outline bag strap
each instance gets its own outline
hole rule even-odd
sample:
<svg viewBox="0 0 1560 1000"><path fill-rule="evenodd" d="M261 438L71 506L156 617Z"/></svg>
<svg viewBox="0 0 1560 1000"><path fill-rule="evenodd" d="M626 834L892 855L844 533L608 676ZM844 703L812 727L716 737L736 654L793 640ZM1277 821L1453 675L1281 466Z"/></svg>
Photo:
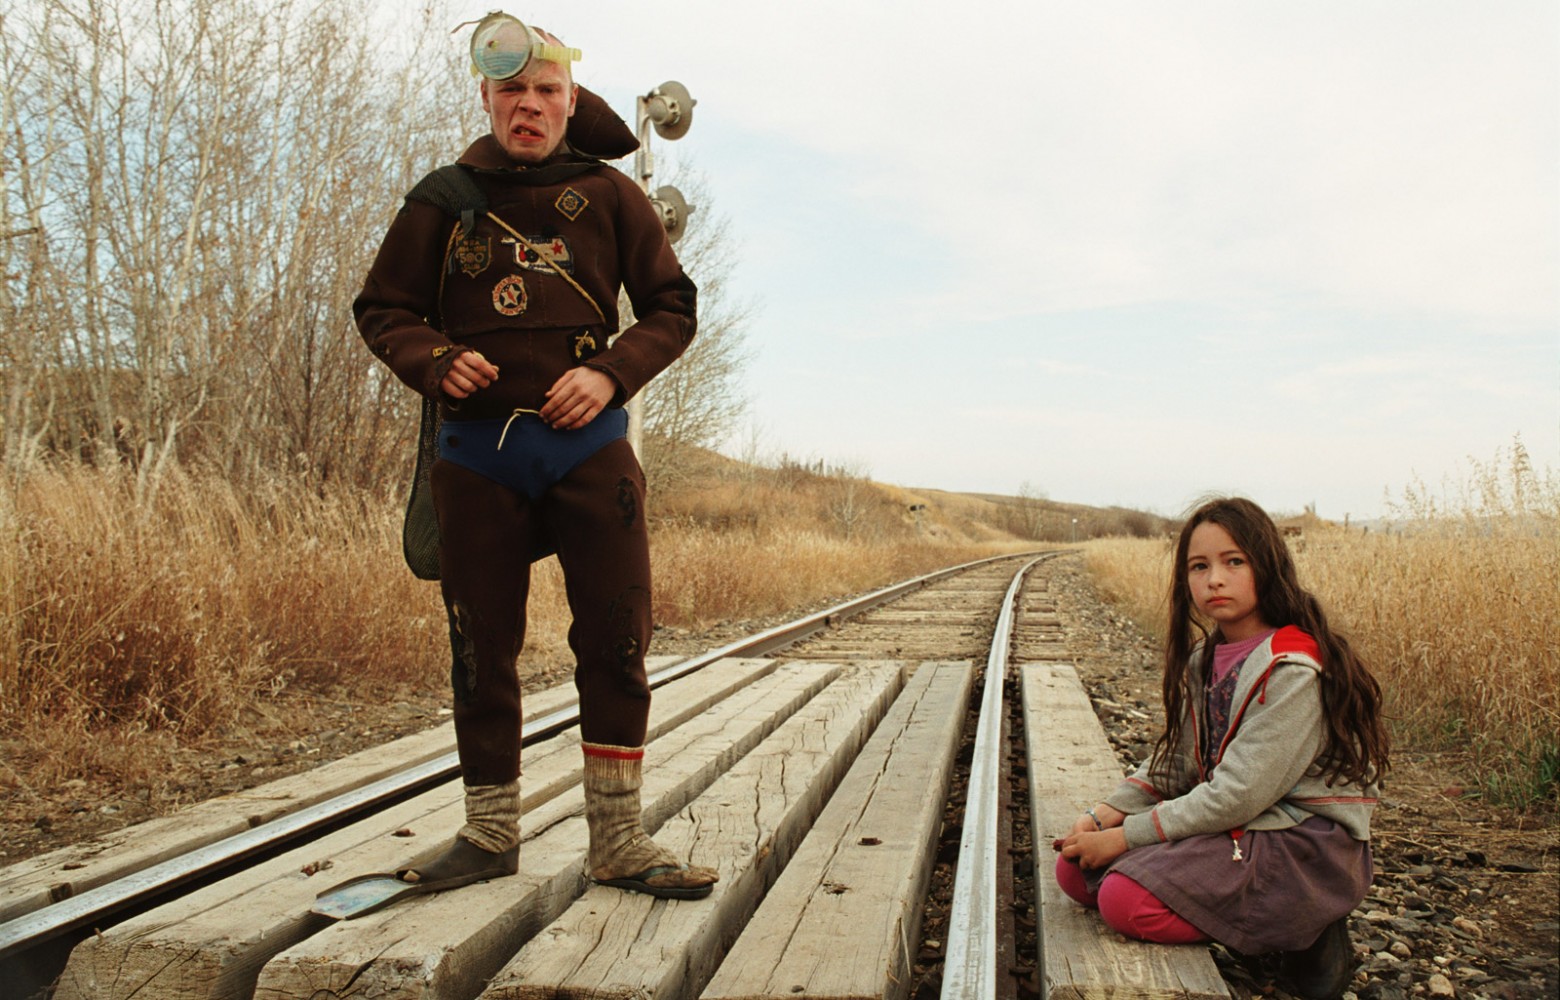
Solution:
<svg viewBox="0 0 1560 1000"><path fill-rule="evenodd" d="M406 200L414 200L429 204L460 220L459 233L464 235L470 234L474 228L476 212L487 213L488 199L468 172L458 164L449 164L440 167L426 175L406 196Z"/></svg>
<svg viewBox="0 0 1560 1000"><path fill-rule="evenodd" d="M565 270L549 255L543 252L530 241L507 223L488 210L486 216L516 239L524 246L547 264L589 303L600 319L605 323L604 313L591 295Z"/></svg>

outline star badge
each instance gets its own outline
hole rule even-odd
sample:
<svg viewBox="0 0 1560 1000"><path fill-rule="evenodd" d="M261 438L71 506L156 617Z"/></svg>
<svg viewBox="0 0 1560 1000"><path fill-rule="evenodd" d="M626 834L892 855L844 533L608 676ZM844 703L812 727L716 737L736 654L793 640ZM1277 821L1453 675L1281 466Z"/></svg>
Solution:
<svg viewBox="0 0 1560 1000"><path fill-rule="evenodd" d="M493 290L492 299L495 310L504 316L518 316L524 312L528 303L528 295L522 278L518 275L509 275L499 281Z"/></svg>

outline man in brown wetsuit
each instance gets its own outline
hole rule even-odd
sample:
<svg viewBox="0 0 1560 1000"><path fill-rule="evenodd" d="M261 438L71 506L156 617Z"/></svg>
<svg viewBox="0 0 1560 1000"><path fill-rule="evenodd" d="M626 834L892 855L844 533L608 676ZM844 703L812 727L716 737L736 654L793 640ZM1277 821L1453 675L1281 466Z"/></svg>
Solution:
<svg viewBox="0 0 1560 1000"><path fill-rule="evenodd" d="M591 877L597 882L678 899L708 896L717 873L687 865L649 839L642 828L639 790L650 694L643 665L651 628L650 570L644 511L644 476L625 437L624 403L683 352L695 333L695 286L682 271L650 201L629 178L588 153L617 157L636 148L632 133L598 98L573 84L567 52L554 38L510 19L505 31L522 33L520 71L502 80L487 66L478 90L492 130L471 144L454 167L441 168L414 188L389 229L353 311L371 350L411 387L439 404L443 421L430 480L440 535L439 569L451 636L455 728L465 790L466 823L442 857L398 876L429 888L452 887L517 871L519 836L520 690L514 662L523 642L530 563L537 551L557 550L573 620L568 639L577 665ZM610 345L620 286L627 290L637 320Z"/></svg>

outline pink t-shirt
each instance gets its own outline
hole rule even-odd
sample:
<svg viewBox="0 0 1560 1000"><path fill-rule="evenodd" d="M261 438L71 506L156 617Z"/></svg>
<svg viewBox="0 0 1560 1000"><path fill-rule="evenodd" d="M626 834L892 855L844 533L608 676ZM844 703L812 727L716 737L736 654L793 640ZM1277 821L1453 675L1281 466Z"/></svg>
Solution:
<svg viewBox="0 0 1560 1000"><path fill-rule="evenodd" d="M1242 641L1231 643L1222 643L1214 648L1214 663L1209 686L1219 683L1235 668L1259 645L1277 629L1264 632Z"/></svg>

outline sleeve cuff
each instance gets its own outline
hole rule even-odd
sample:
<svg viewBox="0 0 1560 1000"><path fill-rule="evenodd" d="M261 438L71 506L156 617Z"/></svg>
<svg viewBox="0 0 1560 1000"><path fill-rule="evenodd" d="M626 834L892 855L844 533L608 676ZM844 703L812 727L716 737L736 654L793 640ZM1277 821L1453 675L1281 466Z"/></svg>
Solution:
<svg viewBox="0 0 1560 1000"><path fill-rule="evenodd" d="M438 400L444 398L441 384L458 357L472 349L459 345L454 345L442 355L436 358L424 376L423 394L431 399Z"/></svg>
<svg viewBox="0 0 1560 1000"><path fill-rule="evenodd" d="M632 396L615 370L606 365L589 362L585 362L583 366L607 375L613 382L616 387L614 398L609 405L613 407L623 407Z"/></svg>
<svg viewBox="0 0 1560 1000"><path fill-rule="evenodd" d="M1161 835L1154 812L1152 811L1128 816L1123 824L1123 830L1129 850L1151 844L1163 842L1166 838Z"/></svg>

